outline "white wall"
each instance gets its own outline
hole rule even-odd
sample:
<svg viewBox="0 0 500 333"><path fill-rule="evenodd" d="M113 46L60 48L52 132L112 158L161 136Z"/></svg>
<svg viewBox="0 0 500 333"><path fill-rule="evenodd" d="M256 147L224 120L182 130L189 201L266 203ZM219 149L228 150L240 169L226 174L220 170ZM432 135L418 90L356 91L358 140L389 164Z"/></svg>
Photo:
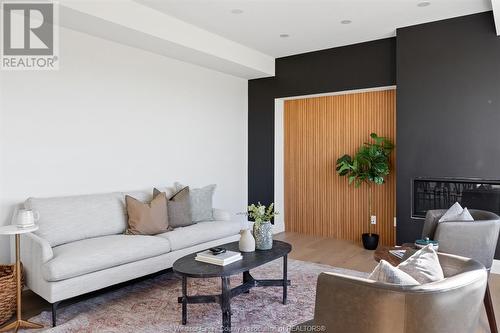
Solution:
<svg viewBox="0 0 500 333"><path fill-rule="evenodd" d="M196 186L217 183L215 205L235 213L245 209L247 196L247 80L227 75L70 30L60 28L60 71L0 72L0 225L9 223L14 205L31 196L41 197L151 188L156 185L167 185L177 180ZM0 235L0 263L9 259L9 239Z"/></svg>

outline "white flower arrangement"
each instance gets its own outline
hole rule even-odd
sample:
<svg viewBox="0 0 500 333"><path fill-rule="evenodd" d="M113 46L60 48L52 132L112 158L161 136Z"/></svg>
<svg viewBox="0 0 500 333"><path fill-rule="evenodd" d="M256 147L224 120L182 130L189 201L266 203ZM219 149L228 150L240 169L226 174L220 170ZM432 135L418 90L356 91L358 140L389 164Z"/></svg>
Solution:
<svg viewBox="0 0 500 333"><path fill-rule="evenodd" d="M247 212L241 214L245 214L257 224L271 221L275 216L280 214L274 210L274 203L272 203L267 207L259 202L258 201L257 205L253 204L247 207Z"/></svg>

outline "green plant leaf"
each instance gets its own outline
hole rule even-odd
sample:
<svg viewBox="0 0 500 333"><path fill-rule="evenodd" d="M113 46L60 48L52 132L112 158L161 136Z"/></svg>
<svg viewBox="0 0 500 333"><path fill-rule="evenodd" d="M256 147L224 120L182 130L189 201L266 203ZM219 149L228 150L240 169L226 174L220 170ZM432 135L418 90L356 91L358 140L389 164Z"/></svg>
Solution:
<svg viewBox="0 0 500 333"><path fill-rule="evenodd" d="M370 138L374 141L369 143L368 142L361 145L353 157L346 155L341 156L337 161L336 168L337 173L341 176L347 176L350 184L354 183L356 187L361 186L363 182L381 184L385 183L385 178L390 172L390 155L394 147L391 141L385 137L380 137L375 133L371 133Z"/></svg>

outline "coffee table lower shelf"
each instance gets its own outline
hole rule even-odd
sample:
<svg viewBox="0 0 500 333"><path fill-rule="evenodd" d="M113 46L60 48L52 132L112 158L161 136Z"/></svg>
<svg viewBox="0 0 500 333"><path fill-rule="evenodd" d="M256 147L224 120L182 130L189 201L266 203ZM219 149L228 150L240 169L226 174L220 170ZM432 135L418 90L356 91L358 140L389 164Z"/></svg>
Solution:
<svg viewBox="0 0 500 333"><path fill-rule="evenodd" d="M254 287L283 287L283 297L282 301L285 305L287 301L287 287L291 285L291 281L287 279L287 256L283 256L283 263L284 267L283 272L283 279L256 279L251 275L249 271L243 272L243 283L240 285L231 289L230 286L230 276L225 276L221 277L222 285L221 294L211 295L203 295L187 296L187 276L182 276L182 296L178 298L178 303L182 303L182 324L187 325L187 304L214 303L220 304L222 312L222 324L224 332L230 332L231 328L231 307L230 302L231 298L235 297L243 293L247 293Z"/></svg>
<svg viewBox="0 0 500 333"><path fill-rule="evenodd" d="M253 287L279 287L283 288L283 304L286 304L287 298L287 288L291 284L287 277L288 261L288 255L292 249L291 245L283 241L273 240L272 248L268 250L257 250L253 252L241 252L242 259L226 266L218 266L196 261L196 253L189 254L175 261L173 265L173 271L182 278L182 296L178 298L178 302L182 305L182 324L186 326L187 320L187 304L216 303L220 305L222 312L222 326L223 332L231 332L231 299L243 293L248 293ZM188 295L187 278L221 278L221 293L213 295ZM281 279L255 279L249 272L269 262L283 258L283 274ZM220 246L230 251L239 251L239 245L237 241ZM230 276L242 276L242 283L231 289L230 280Z"/></svg>

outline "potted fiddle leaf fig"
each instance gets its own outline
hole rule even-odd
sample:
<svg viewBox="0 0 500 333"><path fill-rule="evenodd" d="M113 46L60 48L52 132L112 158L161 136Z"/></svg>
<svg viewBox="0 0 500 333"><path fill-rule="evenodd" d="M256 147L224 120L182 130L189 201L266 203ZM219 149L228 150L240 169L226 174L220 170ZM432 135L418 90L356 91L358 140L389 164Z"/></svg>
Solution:
<svg viewBox="0 0 500 333"><path fill-rule="evenodd" d="M336 172L341 176L347 177L349 184L353 184L357 188L365 184L368 188L368 233L362 233L362 239L363 245L366 249L373 250L377 248L379 239L379 235L372 232L371 220L372 212L372 184L381 185L385 183L386 178L390 172L390 155L394 147L393 143L387 137L380 137L374 132L369 135L373 142L364 143L358 150L354 156L344 155L337 160L336 165Z"/></svg>

